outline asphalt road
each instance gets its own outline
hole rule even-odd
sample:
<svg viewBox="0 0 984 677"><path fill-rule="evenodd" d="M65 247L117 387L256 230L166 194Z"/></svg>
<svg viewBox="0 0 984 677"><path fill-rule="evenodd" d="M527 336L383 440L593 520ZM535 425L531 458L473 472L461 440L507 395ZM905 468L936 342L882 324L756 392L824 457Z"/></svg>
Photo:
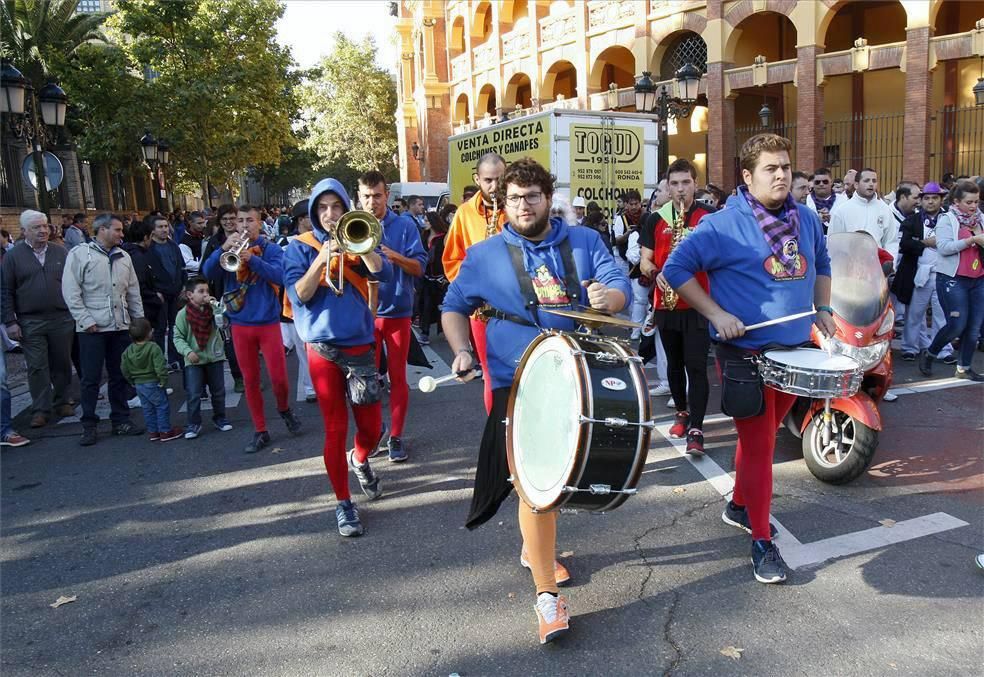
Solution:
<svg viewBox="0 0 984 677"><path fill-rule="evenodd" d="M359 501L367 535L353 540L339 538L320 453L322 426L314 405L297 404L307 431L291 439L276 420L272 448L253 456L241 453L250 433L244 400L230 415L236 430L160 445L140 439L102 438L95 448L77 447L78 424L47 427L30 446L2 451L0 584L2 588L2 671L3 675L551 675L555 674L978 675L984 662L984 574L972 561L984 548L984 385L974 385L910 394L882 407L886 425L872 470L848 487L824 485L808 474L796 440L782 432L776 457L774 516L800 543L811 544L858 532L854 552L797 569L784 586L763 586L751 577L748 536L720 522L723 498L694 465L657 434L637 496L609 515L565 514L560 519L559 549L571 573L572 633L545 648L536 643L532 577L518 563L520 541L513 497L493 521L472 533L463 528L478 441L484 420L479 383L413 393L406 435L412 461L402 465L378 462L386 496L375 502ZM872 536L940 512L967 525L877 548ZM732 470L735 429L723 420L707 426L708 460ZM897 382L925 382L911 363L898 363ZM672 414L660 397L654 409L664 424ZM180 379L175 378L174 408L180 405ZM55 609L50 606L61 596L77 598Z"/></svg>

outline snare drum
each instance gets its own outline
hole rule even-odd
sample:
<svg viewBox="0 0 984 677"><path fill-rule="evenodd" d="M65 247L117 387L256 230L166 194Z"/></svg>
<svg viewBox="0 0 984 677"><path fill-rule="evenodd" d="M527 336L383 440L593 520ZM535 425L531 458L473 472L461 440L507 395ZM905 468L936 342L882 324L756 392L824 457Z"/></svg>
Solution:
<svg viewBox="0 0 984 677"><path fill-rule="evenodd" d="M859 364L852 358L839 354L830 355L825 351L814 348L800 348L789 350L768 350L757 357L759 372L765 384L778 390L804 397L820 399L850 397L858 391L861 385L863 372Z"/></svg>
<svg viewBox="0 0 984 677"><path fill-rule="evenodd" d="M641 360L621 343L598 336L550 331L533 340L520 361L510 395L506 424L507 456L514 487L526 503L539 512L566 506L596 511L614 510L633 494L647 457L652 426L647 385Z"/></svg>

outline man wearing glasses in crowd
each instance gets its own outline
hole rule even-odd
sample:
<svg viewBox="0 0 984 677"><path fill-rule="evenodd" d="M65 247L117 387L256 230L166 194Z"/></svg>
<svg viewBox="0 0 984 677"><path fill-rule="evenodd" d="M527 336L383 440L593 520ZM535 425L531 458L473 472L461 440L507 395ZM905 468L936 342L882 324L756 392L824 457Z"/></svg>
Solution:
<svg viewBox="0 0 984 677"><path fill-rule="evenodd" d="M825 231L829 223L830 213L835 205L847 200L847 196L843 193L838 193L833 190L833 184L831 172L828 168L823 167L815 170L812 182L813 189L806 199L806 205L819 215Z"/></svg>

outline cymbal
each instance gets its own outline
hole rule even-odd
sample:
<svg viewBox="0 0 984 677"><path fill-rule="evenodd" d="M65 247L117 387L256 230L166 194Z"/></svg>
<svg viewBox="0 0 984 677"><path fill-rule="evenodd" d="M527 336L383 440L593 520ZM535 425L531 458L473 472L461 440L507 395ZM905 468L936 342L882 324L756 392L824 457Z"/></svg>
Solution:
<svg viewBox="0 0 984 677"><path fill-rule="evenodd" d="M607 325L629 328L640 328L641 325L609 314L604 312L589 308L584 308L580 310L543 309L544 312L573 319L577 321L578 323L591 328L596 328Z"/></svg>

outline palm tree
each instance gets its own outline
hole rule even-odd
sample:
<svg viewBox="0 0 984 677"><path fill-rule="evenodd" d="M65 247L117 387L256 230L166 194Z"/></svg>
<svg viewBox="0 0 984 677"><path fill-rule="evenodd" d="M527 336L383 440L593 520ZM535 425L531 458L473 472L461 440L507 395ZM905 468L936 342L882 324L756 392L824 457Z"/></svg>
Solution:
<svg viewBox="0 0 984 677"><path fill-rule="evenodd" d="M100 27L109 15L105 13L77 13L78 0L3 0L0 11L0 56L13 62L22 73L36 87L42 86L60 64L69 59L81 45L91 41L105 41Z"/></svg>

